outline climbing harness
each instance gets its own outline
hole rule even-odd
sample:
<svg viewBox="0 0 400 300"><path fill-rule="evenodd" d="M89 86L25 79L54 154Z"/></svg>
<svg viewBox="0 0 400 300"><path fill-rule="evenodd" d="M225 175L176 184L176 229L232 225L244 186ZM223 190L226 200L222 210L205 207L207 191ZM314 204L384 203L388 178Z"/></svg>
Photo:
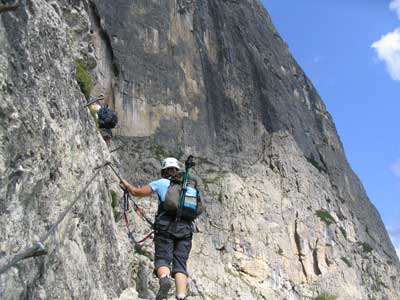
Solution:
<svg viewBox="0 0 400 300"><path fill-rule="evenodd" d="M130 203L130 201L133 207L133 208L137 214L153 228L154 227L154 223L147 217L143 211L132 198L130 195L129 191L125 188L122 189L124 190L123 201L124 217L126 226L128 231L128 237L131 242L138 244L142 243L148 239L153 238L155 231L156 230L152 230L141 239L140 240L136 240L134 236L132 231L130 230L130 226L128 216L128 214L131 208Z"/></svg>
<svg viewBox="0 0 400 300"><path fill-rule="evenodd" d="M134 210L143 220L149 224L151 228L154 228L154 223L148 218L144 212L140 207L134 200L132 196L129 192L127 188L120 183L120 188L124 191L123 200L124 219L128 232L128 237L131 242L138 244L142 243L148 239L154 237L155 230L152 230L141 239L140 240L136 240L133 233L130 229L130 225L129 221L128 214L131 208L130 203L131 203ZM121 177L113 167L109 161L107 164L118 178L121 183L122 179Z"/></svg>
<svg viewBox="0 0 400 300"><path fill-rule="evenodd" d="M130 209L129 204L129 200L130 200L133 206L135 211L137 212L139 216L141 216L144 221L145 221L152 227L154 226L153 222L146 216L144 212L132 198L128 190L126 189L124 189L124 210L129 211Z"/></svg>
<svg viewBox="0 0 400 300"><path fill-rule="evenodd" d="M66 209L59 217L58 219L51 227L47 232L35 245L16 255L4 266L0 268L0 274L4 273L10 268L15 265L20 261L32 257L46 255L47 251L44 245L46 241L56 230L58 226L64 219L68 213L76 203L86 192L88 188L100 172L102 168L109 164L108 162L100 166L95 167L96 172L87 183L71 203Z"/></svg>

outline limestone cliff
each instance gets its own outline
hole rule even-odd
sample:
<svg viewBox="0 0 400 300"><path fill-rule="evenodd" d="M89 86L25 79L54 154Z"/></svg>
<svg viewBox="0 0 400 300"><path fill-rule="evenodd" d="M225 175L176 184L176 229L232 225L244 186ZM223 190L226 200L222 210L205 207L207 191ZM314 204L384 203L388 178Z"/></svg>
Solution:
<svg viewBox="0 0 400 300"><path fill-rule="evenodd" d="M123 175L136 184L144 184L158 176L161 157L172 154L183 160L189 154L195 155L198 163L195 169L208 210L197 222L201 232L195 235L190 264L191 280L190 299L322 299L335 296L339 299L400 299L400 264L381 219L347 161L333 122L316 90L293 58L258 0L137 0L49 1L21 1L18 10L0 13L0 268L13 256L40 239L86 185L98 166L110 160ZM0 299L153 299L158 282L152 275L152 243L136 246L129 244L119 207L114 207L113 199L120 196L115 176L105 166L47 242L48 255L24 260L0 276ZM84 90L89 89L92 95L105 94L108 104L116 109L121 121L112 144L107 146L96 129L96 125L85 105ZM156 212L156 198L140 200L149 215ZM145 233L149 228L136 216L132 215L137 235ZM81 65L94 81L77 83L78 69Z"/></svg>

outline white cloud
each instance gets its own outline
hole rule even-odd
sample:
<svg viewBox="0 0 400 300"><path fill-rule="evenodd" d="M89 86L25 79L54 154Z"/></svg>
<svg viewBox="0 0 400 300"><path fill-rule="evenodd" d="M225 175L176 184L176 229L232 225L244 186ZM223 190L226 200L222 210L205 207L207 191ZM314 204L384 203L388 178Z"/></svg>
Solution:
<svg viewBox="0 0 400 300"><path fill-rule="evenodd" d="M400 18L400 0L393 0L390 4L390 10L392 10L396 12L398 16L399 20Z"/></svg>
<svg viewBox="0 0 400 300"><path fill-rule="evenodd" d="M379 59L384 61L386 63L386 67L392 78L392 79L400 81L400 27L393 31L381 37L381 39L373 43L370 47L374 48L377 53ZM400 0L396 0L400 4Z"/></svg>
<svg viewBox="0 0 400 300"><path fill-rule="evenodd" d="M398 161L393 164L392 164L390 168L394 175L398 177L400 177L400 158Z"/></svg>

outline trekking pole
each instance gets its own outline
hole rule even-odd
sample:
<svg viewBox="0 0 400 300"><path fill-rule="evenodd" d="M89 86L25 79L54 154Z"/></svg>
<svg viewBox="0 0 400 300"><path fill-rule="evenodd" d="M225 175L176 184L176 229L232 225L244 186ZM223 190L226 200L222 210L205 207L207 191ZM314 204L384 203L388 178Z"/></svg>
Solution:
<svg viewBox="0 0 400 300"><path fill-rule="evenodd" d="M188 180L189 180L189 169L195 166L195 163L193 161L193 156L191 155L190 154L185 162L185 173L184 180L185 188L186 188Z"/></svg>
<svg viewBox="0 0 400 300"><path fill-rule="evenodd" d="M179 222L181 215L181 213L187 188L187 184L189 177L189 169L195 166L195 164L193 161L193 156L191 155L189 155L185 162L185 171L184 178L182 183L182 187L179 199L178 205L177 218L176 218Z"/></svg>

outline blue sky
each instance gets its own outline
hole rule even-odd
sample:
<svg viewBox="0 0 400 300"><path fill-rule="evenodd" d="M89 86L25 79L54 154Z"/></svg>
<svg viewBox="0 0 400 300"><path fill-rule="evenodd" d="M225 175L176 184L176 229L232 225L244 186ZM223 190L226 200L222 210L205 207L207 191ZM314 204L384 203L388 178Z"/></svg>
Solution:
<svg viewBox="0 0 400 300"><path fill-rule="evenodd" d="M333 118L344 146L347 157L353 169L361 179L369 197L379 211L400 257L400 141L399 137L400 121L400 0L346 0L305 0L301 1L291 0L262 0L275 26L282 37L287 43L292 54L316 87Z"/></svg>

